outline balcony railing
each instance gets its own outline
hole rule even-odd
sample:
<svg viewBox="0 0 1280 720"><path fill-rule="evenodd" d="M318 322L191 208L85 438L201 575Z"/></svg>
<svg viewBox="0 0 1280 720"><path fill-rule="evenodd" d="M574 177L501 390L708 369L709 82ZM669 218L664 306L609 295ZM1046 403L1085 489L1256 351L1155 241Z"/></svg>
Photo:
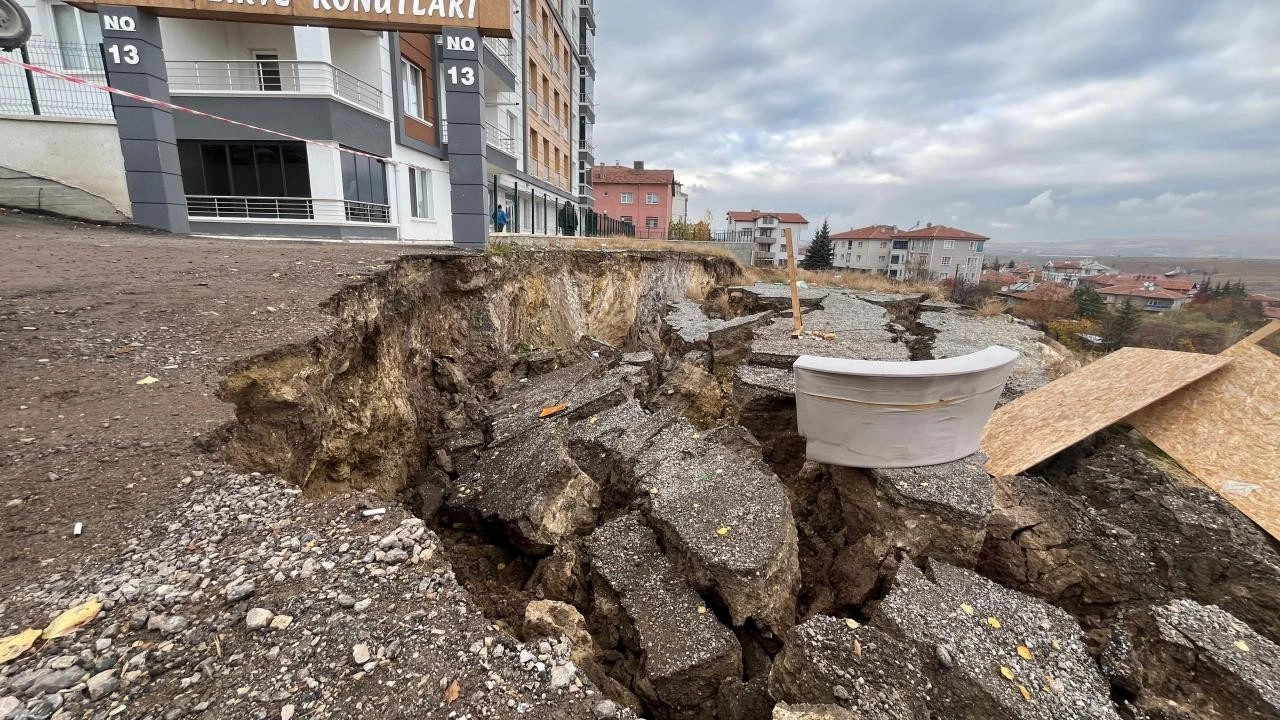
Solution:
<svg viewBox="0 0 1280 720"><path fill-rule="evenodd" d="M215 93L238 94L295 93L328 95L340 98L378 114L383 112L383 94L380 89L329 63L314 61L273 60L269 61L223 61L204 60L200 61L174 61L167 63L170 89L175 94L196 94Z"/></svg>
<svg viewBox="0 0 1280 720"><path fill-rule="evenodd" d="M516 140L507 131L492 123L486 123L486 130L487 144L504 152L514 157L516 156Z"/></svg>
<svg viewBox="0 0 1280 720"><path fill-rule="evenodd" d="M585 184L579 184L578 188L578 192L579 196L588 197L593 196L593 189L591 185Z"/></svg>
<svg viewBox="0 0 1280 720"><path fill-rule="evenodd" d="M307 198L187 195L188 216L193 219L294 221L312 221L332 223L351 222L386 224L390 222L390 205L347 200Z"/></svg>
<svg viewBox="0 0 1280 720"><path fill-rule="evenodd" d="M515 72L516 70L515 54L511 40L504 38L485 38L483 42L504 64L509 69Z"/></svg>

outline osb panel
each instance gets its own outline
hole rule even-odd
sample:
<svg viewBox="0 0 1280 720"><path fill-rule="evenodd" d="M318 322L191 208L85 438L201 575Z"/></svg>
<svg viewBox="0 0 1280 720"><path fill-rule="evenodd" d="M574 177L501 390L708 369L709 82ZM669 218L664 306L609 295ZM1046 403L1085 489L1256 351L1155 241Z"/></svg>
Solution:
<svg viewBox="0 0 1280 720"><path fill-rule="evenodd" d="M1128 422L1197 477L1275 537L1280 540L1280 357L1247 341L1230 348L1222 354L1232 360L1231 364L1208 378L1131 416Z"/></svg>
<svg viewBox="0 0 1280 720"><path fill-rule="evenodd" d="M982 449L990 458L986 467L991 474L1001 476L1016 475L1226 365L1230 360L1226 357L1126 347L1010 403L995 412L984 430Z"/></svg>
<svg viewBox="0 0 1280 720"><path fill-rule="evenodd" d="M1257 331L1243 341L1246 343L1255 344L1261 343L1266 339L1280 331L1280 320L1274 320L1266 326Z"/></svg>

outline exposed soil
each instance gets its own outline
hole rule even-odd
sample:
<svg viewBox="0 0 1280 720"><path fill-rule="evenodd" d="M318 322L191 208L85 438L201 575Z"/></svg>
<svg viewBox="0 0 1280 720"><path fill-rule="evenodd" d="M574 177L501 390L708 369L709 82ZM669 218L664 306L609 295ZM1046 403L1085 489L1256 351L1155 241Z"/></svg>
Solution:
<svg viewBox="0 0 1280 720"><path fill-rule="evenodd" d="M334 322L318 305L347 283L369 276L401 254L425 252L419 247L205 240L6 213L0 219L0 420L0 586L7 587L33 575L75 571L86 563L118 554L128 541L187 493L176 485L189 471L210 464L197 442L232 419L232 408L213 397L225 366L234 359L325 332ZM72 538L74 523L85 523L82 537ZM155 385L136 385L148 376L160 379Z"/></svg>

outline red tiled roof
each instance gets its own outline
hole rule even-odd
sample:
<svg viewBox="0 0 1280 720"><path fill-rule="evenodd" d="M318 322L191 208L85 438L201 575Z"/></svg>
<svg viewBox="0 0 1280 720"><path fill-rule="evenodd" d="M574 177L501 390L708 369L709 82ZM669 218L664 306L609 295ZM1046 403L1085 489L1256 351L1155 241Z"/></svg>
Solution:
<svg viewBox="0 0 1280 720"><path fill-rule="evenodd" d="M1186 294L1170 290L1160 289L1148 289L1142 286L1117 286L1097 291L1103 295L1128 296L1155 299L1182 300L1188 299Z"/></svg>
<svg viewBox="0 0 1280 720"><path fill-rule="evenodd" d="M1054 269L1071 270L1078 270L1082 268L1081 262L1076 261L1050 261L1048 264L1049 267Z"/></svg>
<svg viewBox="0 0 1280 720"><path fill-rule="evenodd" d="M1183 279L1175 279L1163 278L1154 282L1155 284L1163 289L1187 293L1194 289L1196 284L1194 281Z"/></svg>
<svg viewBox="0 0 1280 720"><path fill-rule="evenodd" d="M997 284L1001 286L1007 286L1015 284L1019 282L1019 278L1011 274L989 270L985 270L980 278L982 282Z"/></svg>
<svg viewBox="0 0 1280 720"><path fill-rule="evenodd" d="M1034 290L1029 291L1002 293L1008 296L1027 301L1064 302L1071 299L1072 291L1066 286L1050 282L1039 283Z"/></svg>
<svg viewBox="0 0 1280 720"><path fill-rule="evenodd" d="M1263 294L1252 294L1247 298L1251 301L1261 303L1265 305L1276 304L1280 304L1280 298Z"/></svg>
<svg viewBox="0 0 1280 720"><path fill-rule="evenodd" d="M934 226L908 231L901 231L894 234L894 238L929 238L975 240L987 240L991 238L944 225L932 225Z"/></svg>
<svg viewBox="0 0 1280 720"><path fill-rule="evenodd" d="M873 225L867 227L848 231L831 235L831 240L888 240L892 238L895 230L894 226L880 225Z"/></svg>
<svg viewBox="0 0 1280 720"><path fill-rule="evenodd" d="M1265 317L1273 319L1280 319L1280 307L1268 307L1264 309L1264 313Z"/></svg>
<svg viewBox="0 0 1280 720"><path fill-rule="evenodd" d="M735 222L753 222L764 216L776 217L781 223L796 224L807 224L810 222L800 214L796 213L776 212L764 212L755 210L749 211L730 211L728 214L731 220Z"/></svg>
<svg viewBox="0 0 1280 720"><path fill-rule="evenodd" d="M1131 273L1123 273L1117 276L1093 276L1081 278L1081 281L1095 283L1100 281L1110 283L1105 287L1124 286L1135 286L1150 283L1160 288L1184 293L1188 293L1194 289L1196 284L1193 280L1182 278L1170 278L1159 276Z"/></svg>
<svg viewBox="0 0 1280 720"><path fill-rule="evenodd" d="M674 170L649 169L643 170L637 170L631 167L611 165L599 165L591 168L591 174L593 184L638 184L671 185L675 183L675 177Z"/></svg>

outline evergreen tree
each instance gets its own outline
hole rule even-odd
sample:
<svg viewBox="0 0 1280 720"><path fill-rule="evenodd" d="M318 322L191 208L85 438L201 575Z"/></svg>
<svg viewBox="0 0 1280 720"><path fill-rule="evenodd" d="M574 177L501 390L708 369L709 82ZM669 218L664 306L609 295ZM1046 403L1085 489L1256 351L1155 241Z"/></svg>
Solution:
<svg viewBox="0 0 1280 720"><path fill-rule="evenodd" d="M1007 268L1011 269L1015 269L1016 267L1016 263L1014 259L1010 259L1010 260L1007 265Z"/></svg>
<svg viewBox="0 0 1280 720"><path fill-rule="evenodd" d="M1106 306L1104 298L1094 289L1086 287L1078 287L1072 294L1072 299L1076 307L1077 314L1080 318L1091 319L1101 318L1106 313Z"/></svg>
<svg viewBox="0 0 1280 720"><path fill-rule="evenodd" d="M1142 321L1142 311L1127 298L1122 306L1115 312L1108 312L1102 321L1104 337L1114 346L1123 346L1141 325Z"/></svg>
<svg viewBox="0 0 1280 720"><path fill-rule="evenodd" d="M807 270L819 270L833 267L834 255L833 245L830 236L829 222L825 220L822 226L815 234L814 239L807 252L804 260L800 263L800 267Z"/></svg>
<svg viewBox="0 0 1280 720"><path fill-rule="evenodd" d="M989 266L991 270L999 271L1003 267L998 257L995 257Z"/></svg>

